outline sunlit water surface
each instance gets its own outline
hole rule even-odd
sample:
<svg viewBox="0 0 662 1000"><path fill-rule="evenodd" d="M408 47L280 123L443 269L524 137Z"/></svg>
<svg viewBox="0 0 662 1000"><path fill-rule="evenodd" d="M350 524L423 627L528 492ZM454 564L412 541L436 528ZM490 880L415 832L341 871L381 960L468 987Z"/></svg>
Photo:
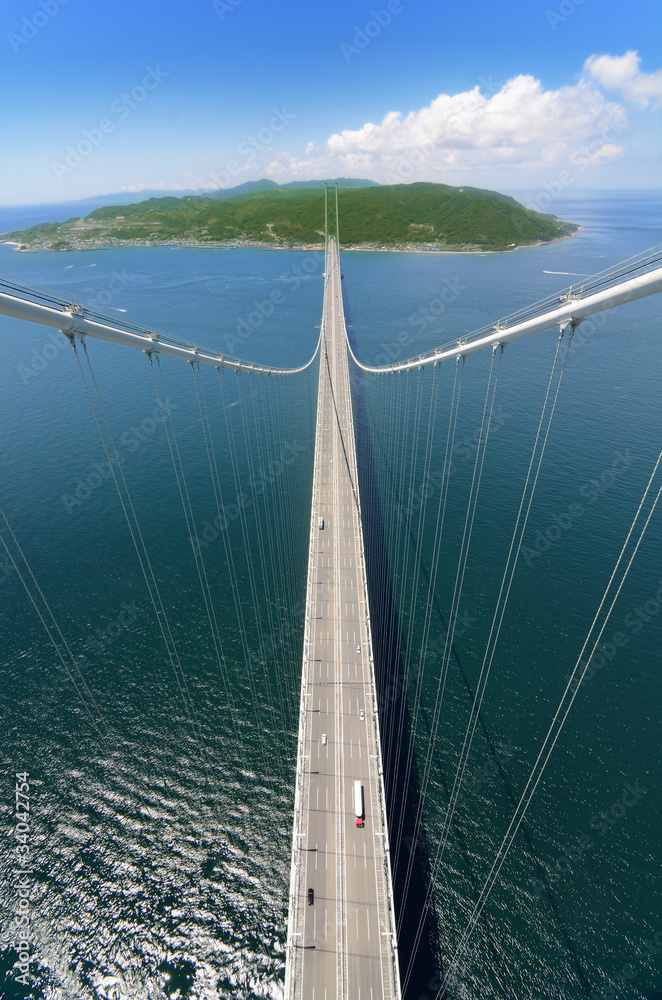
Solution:
<svg viewBox="0 0 662 1000"><path fill-rule="evenodd" d="M61 335L2 318L0 502L86 680L82 698L66 675L13 567L2 550L0 637L4 831L1 939L3 996L30 996L16 979L16 855L13 850L14 775L29 771L33 996L54 998L271 997L282 996L304 593L314 426L315 365L296 381L245 380L203 372L219 450L221 483L230 502L238 487L223 430L229 412L240 492L249 492L259 446L282 463L270 490L230 524L238 590L230 587L191 367L165 359L163 372L223 644L221 659L214 644L149 363L140 353L92 342L89 352L181 660L181 671L172 669L111 476L73 351ZM456 997L658 997L662 988L660 892L660 649L661 520L654 517L604 636L624 636L582 688L531 808L449 992ZM439 972L453 953L578 654L662 442L660 296L617 309L574 342L518 568L452 832L434 881L439 956L415 975L420 995L435 997ZM21 255L2 245L0 269L75 300L228 353L282 365L302 364L314 351L321 308L323 260L315 253L149 248ZM662 241L661 201L642 198L572 200L553 209L584 228L571 240L503 255L344 254L345 284L359 357L374 364L405 357L469 331ZM556 343L554 332L511 344L504 353L461 610L425 810L428 854L434 857ZM440 575L416 737L416 765L423 767L436 691L435 652L442 645L489 358L468 358L446 521L448 567ZM357 378L372 432L397 425L390 387ZM420 657L421 615L406 608L403 616L415 661ZM424 449L425 420L416 440L413 404L402 411L412 425L397 431L412 449ZM420 574L428 570L434 532L428 518L419 539ZM448 407L453 365L439 371L439 408ZM413 556L393 582L396 594L415 574ZM389 468L375 470L388 507ZM394 557L409 544L403 533L390 540ZM421 410L430 397L431 375L424 376ZM394 861L407 864L393 831ZM246 624L243 639L235 610L239 601ZM390 454L375 438L373 456ZM398 803L391 803L391 825L397 827ZM282 293L266 319L273 291ZM253 672L241 657L248 645ZM383 734L389 754L395 737Z"/></svg>

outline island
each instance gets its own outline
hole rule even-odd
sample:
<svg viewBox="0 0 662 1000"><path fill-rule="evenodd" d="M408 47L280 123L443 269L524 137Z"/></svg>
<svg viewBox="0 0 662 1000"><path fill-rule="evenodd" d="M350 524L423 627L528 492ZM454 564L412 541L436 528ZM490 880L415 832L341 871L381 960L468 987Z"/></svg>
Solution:
<svg viewBox="0 0 662 1000"><path fill-rule="evenodd" d="M271 249L306 249L323 245L323 197L319 186L273 186L229 196L224 193L155 198L138 203L97 208L84 218L73 218L61 223L44 223L0 236L1 242L16 243L20 251L97 249L104 247L170 245L204 247L256 246ZM344 187L340 195L340 242L343 250L389 250L443 252L502 252L573 236L580 227L553 216L528 209L512 197L490 190L419 182L409 184Z"/></svg>

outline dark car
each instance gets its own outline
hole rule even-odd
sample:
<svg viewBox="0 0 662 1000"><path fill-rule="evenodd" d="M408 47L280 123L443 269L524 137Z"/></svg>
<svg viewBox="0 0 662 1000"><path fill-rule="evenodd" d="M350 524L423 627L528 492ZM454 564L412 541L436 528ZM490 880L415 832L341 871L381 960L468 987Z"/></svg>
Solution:
<svg viewBox="0 0 662 1000"><path fill-rule="evenodd" d="M314 901L314 892L313 888L309 888L308 893L308 905L313 905Z"/></svg>

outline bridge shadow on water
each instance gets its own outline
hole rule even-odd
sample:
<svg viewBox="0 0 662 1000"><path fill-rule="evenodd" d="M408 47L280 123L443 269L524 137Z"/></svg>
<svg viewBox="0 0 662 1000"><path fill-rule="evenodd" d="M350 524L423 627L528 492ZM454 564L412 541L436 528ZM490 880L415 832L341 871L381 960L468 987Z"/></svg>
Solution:
<svg viewBox="0 0 662 1000"><path fill-rule="evenodd" d="M414 963L403 1000L435 1000L449 955L444 954L444 933L433 904L427 909L423 934L416 948L415 938L432 873L430 850L424 830L415 830L415 819L420 799L420 782L415 759L407 773L407 754L400 751L409 745L412 728L403 656L405 652L387 543L383 509L377 485L376 465L380 446L373 440L361 384L361 374L350 364L352 392L372 633L389 830L401 978L405 975L414 949ZM526 824L522 825L520 834L572 966L579 989L587 997L594 996L589 977L556 900L547 872L537 853ZM508 977L508 957L484 912L479 921L493 976L507 994L513 991L502 980ZM519 800L505 769L497 741L480 713L478 720L490 758L514 808ZM483 884L461 825L453 817L452 828L475 899L479 897ZM476 692L454 642L450 653L471 703ZM348 340L358 357L350 309L343 281L343 294ZM429 574L410 531L410 541L423 579L429 584ZM436 775L447 802L451 800L451 783L440 769ZM435 594L433 602L437 620L446 634L447 623ZM430 712L421 704L419 713L430 729ZM408 879L409 856L415 854Z"/></svg>
<svg viewBox="0 0 662 1000"><path fill-rule="evenodd" d="M397 732L404 746L408 744L411 726L404 688L404 666L399 642L392 639L399 636L398 618L385 542L385 531L374 471L374 459L365 404L355 370L351 365L352 394L366 557L366 569L370 601L371 624L383 760L387 814L404 817L397 843L391 838L391 858L400 857L403 861L393 871L394 906L398 927L398 948L401 977L405 973L414 948L414 940L430 878L430 860L424 835L415 837L414 823L419 795L419 783L415 763L407 776L405 755L399 754L389 740L389 734ZM439 927L434 909L429 908L406 994L411 999L436 995L433 981L440 968L441 953ZM343 294L348 336L354 350L353 325L343 287ZM414 855L409 884L405 885L410 850ZM392 823L388 835L393 838Z"/></svg>

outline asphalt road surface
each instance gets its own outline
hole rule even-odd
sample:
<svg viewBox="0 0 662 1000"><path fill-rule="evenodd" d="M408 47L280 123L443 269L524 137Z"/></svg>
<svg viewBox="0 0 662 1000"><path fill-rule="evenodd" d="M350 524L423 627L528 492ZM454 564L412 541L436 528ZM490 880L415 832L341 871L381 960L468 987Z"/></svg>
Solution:
<svg viewBox="0 0 662 1000"><path fill-rule="evenodd" d="M295 862L293 874L297 918L293 923L290 996L310 1000L390 1000L399 996L393 949L394 943L385 847L386 834L381 795L380 766L366 597L354 439L338 255L334 244L327 253L318 408L316 467L309 574L307 650L303 698L305 714L300 742L301 796L295 826ZM363 827L356 824L354 782L362 784L364 805Z"/></svg>

